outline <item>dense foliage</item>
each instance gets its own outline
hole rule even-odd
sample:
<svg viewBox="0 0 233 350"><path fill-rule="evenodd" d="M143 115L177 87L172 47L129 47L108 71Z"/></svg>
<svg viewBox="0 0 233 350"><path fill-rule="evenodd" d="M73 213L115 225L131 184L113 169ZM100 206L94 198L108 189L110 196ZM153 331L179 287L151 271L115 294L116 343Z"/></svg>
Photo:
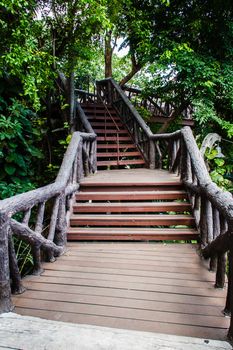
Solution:
<svg viewBox="0 0 233 350"><path fill-rule="evenodd" d="M86 88L88 82L97 79L112 76L122 85L131 82L142 89L144 96L154 95L173 103L175 107L171 120L179 118L181 111L191 104L194 109L196 128L200 144L208 132L217 132L224 138L221 145L224 158L219 158L216 146L206 151L205 157L213 180L223 188L232 189L232 180L233 158L233 143L228 141L233 135L233 9L231 0L195 0L191 1L183 0L65 0L0 0L0 34L1 38L0 55L0 199L28 190L53 180L70 137L69 133L73 122L74 96L74 86ZM15 243L16 251L22 274L33 265L29 246L16 239ZM128 49L125 57L119 57L118 50ZM148 111L143 111L144 116L148 117Z"/></svg>
<svg viewBox="0 0 233 350"><path fill-rule="evenodd" d="M232 111L233 107L233 82L232 69L233 43L232 6L231 1L209 0L179 1L155 0L151 1L127 0L112 1L106 0L74 1L46 0L1 0L0 5L0 31L1 37L0 60L0 125L1 133L0 156L0 192L2 198L28 189L51 180L61 159L69 130L66 126L72 125L72 117L74 102L73 89L76 81L77 86L84 85L85 76L90 76L90 80L111 75L123 84L130 80L143 89L145 95L154 95L173 102L175 107L174 119L178 118L181 110L192 104L196 121L196 132L202 140L208 132L216 131L226 139L233 137ZM230 173L231 145L225 142L222 146L223 152L226 156L224 161L225 175ZM117 51L128 48L126 57L119 57Z"/></svg>

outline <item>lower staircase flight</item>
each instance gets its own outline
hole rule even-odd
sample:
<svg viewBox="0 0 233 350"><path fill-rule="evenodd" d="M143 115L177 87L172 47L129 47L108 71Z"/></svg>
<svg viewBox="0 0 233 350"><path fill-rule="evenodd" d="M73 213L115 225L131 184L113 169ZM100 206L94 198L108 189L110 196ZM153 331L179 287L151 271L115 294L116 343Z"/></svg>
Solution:
<svg viewBox="0 0 233 350"><path fill-rule="evenodd" d="M162 180L156 183L148 182L143 184L139 181L129 182L124 182L124 177L127 177L127 172L123 173L118 169L119 181L114 183L109 182L105 177L102 182L96 184L95 179L98 174L93 176L93 183L81 182L79 191L76 195L68 233L68 240L186 240L197 240L198 234L195 228L195 220L191 213L191 206L181 182L177 180L166 182ZM98 169L139 167L143 167L147 164L128 131L121 121L113 107L98 103L81 105L90 123L97 135L97 163ZM110 180L113 170L109 170L108 174ZM129 171L137 173L137 169L130 169ZM139 176L144 177L143 171ZM153 169L153 174L157 173Z"/></svg>

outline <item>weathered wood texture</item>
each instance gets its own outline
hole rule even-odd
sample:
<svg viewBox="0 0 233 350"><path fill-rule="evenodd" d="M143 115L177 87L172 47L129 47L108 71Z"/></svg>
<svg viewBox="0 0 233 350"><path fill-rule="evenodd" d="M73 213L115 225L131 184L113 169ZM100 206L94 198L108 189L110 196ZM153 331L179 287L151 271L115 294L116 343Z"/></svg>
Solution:
<svg viewBox="0 0 233 350"><path fill-rule="evenodd" d="M126 127L151 169L164 168L180 176L187 189L204 250L203 255L211 257L210 268L216 268L216 274L215 287L223 287L225 278L225 253L229 251L229 278L227 300L225 310L232 315L228 336L233 339L233 309L232 294L233 276L232 272L233 256L232 238L233 232L233 200L231 194L221 191L211 180L190 128L186 127L172 134L154 135L119 86L111 78L97 83L97 94L91 94L87 95L87 101L98 102L100 97L108 106L113 105L117 113L110 122L114 124L119 121ZM9 311L12 306L10 299L10 264L12 272L17 273L14 267L14 261L10 246L8 247L10 227L16 233L35 246L34 258L38 266L37 270L40 271L39 251L40 247L50 250L49 259L53 261L54 255L59 255L65 242L66 223L72 211L72 196L83 176L96 171L96 146L97 138L90 124L82 110L77 106L77 125L83 133L74 133L55 183L36 190L0 202L0 227L1 231L0 240L0 311ZM146 316L142 316L134 311L126 309L124 315L129 311L128 318L142 322L156 322L158 331L169 331L164 325L170 317L176 331L184 327L186 316L181 312L177 318L170 315L171 309L166 316L166 321L158 312L155 319L146 312ZM206 315L200 322L199 314L192 318L192 324L185 324L186 330L192 330L190 335L198 330L199 334L207 329L214 329L212 337L227 327L227 320L223 326L217 315L211 315L211 322ZM100 316L116 324L118 320L122 318L121 310L107 316L95 306L94 310L83 308L79 304L79 316L71 318L84 321L80 314L85 314L88 320L92 315L92 320ZM122 289L126 292L131 289L152 291L149 282L143 284L143 289L138 282L135 286L130 284L125 288L122 283L105 282L99 285L99 279L95 288L111 288ZM90 267L95 261L95 268L102 266L106 268L125 267L124 260L118 265L119 260L112 259L107 261L103 259L98 262L89 256L83 260L82 266ZM50 232L45 232L51 240L50 242L39 239L43 230L43 219L45 212L41 209L44 204L46 211L48 199L54 204L49 203L51 222ZM190 268L200 272L201 267L187 263L183 266L179 266L180 262L173 261L171 265L166 255L165 267L169 266L169 272L176 272L176 265L181 273L188 272ZM44 276L34 280L37 286L42 285L40 281L53 281L52 285L57 284L58 279L64 283L68 282L69 288L74 284L76 289L81 282L79 278L72 283L72 279L53 276L53 280ZM208 290L204 290L200 287L196 288L198 295L213 298L223 292L219 289L211 289L209 285ZM181 305L185 303L185 296L193 294L193 287L191 291L186 285L179 288L173 286L173 294L182 294L182 300ZM49 314L58 317L59 312L69 315L73 314L73 305L68 305L68 309L58 310L60 304L55 302L56 311L52 310ZM148 262L145 255L143 266L147 266L143 271L154 271L159 267L158 260L155 265ZM162 290L160 282L154 284L152 292L170 294L170 289ZM29 300L25 299L21 310L34 310L34 303ZM30 217L32 211L37 211L37 224L29 229ZM11 216L19 212L23 213L23 223L12 221ZM41 305L40 315L48 315L48 303L43 301ZM65 265L74 266L73 258L64 257ZM139 264L137 259L132 259L130 270L135 270ZM208 305L209 300L203 299L199 304ZM130 322L125 320L119 326ZM120 191L116 198L123 195ZM135 195L142 196L142 192L137 195L135 190ZM11 263L9 259L9 251L11 255ZM107 309L104 303L103 311ZM150 323L149 329L154 329ZM98 196L104 195L99 191ZM185 284L190 280L185 279ZM76 260L82 261L81 257ZM163 265L160 260L161 269ZM182 305L181 310L185 309Z"/></svg>
<svg viewBox="0 0 233 350"><path fill-rule="evenodd" d="M142 166L145 162L141 153L137 148L136 144L133 144L133 141L126 127L116 119L116 112L114 108L105 103L100 95L98 95L101 103L83 104L82 107L97 135L97 165L99 169L114 167L121 168L130 165Z"/></svg>
<svg viewBox="0 0 233 350"><path fill-rule="evenodd" d="M225 290L217 290L213 288L214 282L213 274L207 271L205 264L200 259L196 252L195 245L185 244L124 243L89 243L69 243L67 252L53 264L43 263L44 273L38 277L28 277L23 281L28 290L22 295L13 297L16 313L70 322L137 330L200 337L208 339L224 339L229 325L229 319L224 317L220 311L224 308Z"/></svg>
<svg viewBox="0 0 233 350"><path fill-rule="evenodd" d="M199 229L202 246L204 248L209 245L208 252L204 252L205 256L210 256L210 269L216 269L216 287L223 287L225 278L225 252L230 251L232 256L232 241L229 237L233 231L233 202L232 195L219 189L212 181L206 168L205 163L196 143L190 127L185 127L176 133L170 134L154 135L139 115L124 93L112 78L98 82L97 87L108 104L112 103L115 107L122 122L126 125L134 140L136 140L144 156L149 162L151 168L163 168L166 162L168 170L179 174L188 191L193 208L193 212L196 220L196 224ZM233 338L233 333L230 334L233 329L233 302L232 304L232 322L229 335ZM211 242L217 239L216 244ZM221 235L221 239L216 238ZM163 161L167 158L168 162ZM215 254L218 249L218 255Z"/></svg>
<svg viewBox="0 0 233 350"><path fill-rule="evenodd" d="M11 289L13 293L21 293L24 289L22 285L19 271L17 265L14 248L11 239L12 233L29 244L32 248L34 264L34 269L33 273L37 275L42 272L41 263L41 250L45 251L49 260L54 261L55 257L63 253L66 242L67 225L73 194L78 188L78 183L83 176L96 171L96 136L83 117L83 123L90 133L74 132L71 140L66 152L60 169L54 183L32 191L25 193L0 201L0 312L6 312L12 310L11 297ZM23 218L21 223L11 217L17 213L23 213ZM45 228L45 219L50 218L50 224L47 232L42 232ZM36 218L34 223L30 222L33 210ZM10 287L10 279L12 282Z"/></svg>
<svg viewBox="0 0 233 350"><path fill-rule="evenodd" d="M151 116L149 122L163 123L167 122L169 117L173 111L174 107L171 103L163 101L162 99L157 96L150 96L146 98L143 95L141 90L136 88L124 85L122 88L128 98L136 108L140 107L146 108L148 112L150 112ZM182 125L193 126L194 122L192 118L193 110L191 106L190 106L181 112L182 119L179 123Z"/></svg>

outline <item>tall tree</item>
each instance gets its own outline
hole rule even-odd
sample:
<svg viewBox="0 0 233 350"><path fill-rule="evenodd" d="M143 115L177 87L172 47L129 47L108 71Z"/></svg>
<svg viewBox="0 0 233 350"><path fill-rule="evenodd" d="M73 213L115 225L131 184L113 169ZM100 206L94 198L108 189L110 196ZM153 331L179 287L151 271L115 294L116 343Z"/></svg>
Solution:
<svg viewBox="0 0 233 350"><path fill-rule="evenodd" d="M160 0L146 1L132 0L131 5L137 9L138 16L135 23L132 19L132 12L128 12L126 18L130 25L135 24L134 29L128 39L138 56L148 68L147 79L151 75L146 84L148 94L152 93L173 103L175 107L171 120L179 116L181 111L190 103L194 106L196 119L201 123L211 121L220 125L222 129L226 129L229 135L233 135L232 124L232 115L233 97L232 93L233 79L231 72L233 68L233 28L232 24L233 14L232 2L228 0L224 2L218 0L212 1L208 0L204 1L198 0L191 1L183 0L176 0L162 4ZM137 23L144 23L145 31L139 30L139 38L134 35L137 31ZM140 41L140 35L143 35L144 39Z"/></svg>
<svg viewBox="0 0 233 350"><path fill-rule="evenodd" d="M100 32L107 22L106 13L105 0L93 0L87 1L81 0L69 0L65 1L61 0L53 0L47 1L41 0L40 3L42 17L45 21L47 27L50 31L51 35L51 50L57 63L57 69L66 74L60 76L63 83L63 86L69 107L69 116L67 119L72 127L74 112L74 83L75 67L78 59L83 58L88 55L88 52L93 44L93 36L98 34Z"/></svg>

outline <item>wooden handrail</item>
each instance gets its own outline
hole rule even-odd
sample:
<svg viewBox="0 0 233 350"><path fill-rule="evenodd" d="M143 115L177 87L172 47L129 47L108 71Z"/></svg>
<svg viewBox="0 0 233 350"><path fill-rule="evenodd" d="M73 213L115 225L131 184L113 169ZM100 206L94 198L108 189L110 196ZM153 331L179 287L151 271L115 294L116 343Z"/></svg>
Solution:
<svg viewBox="0 0 233 350"><path fill-rule="evenodd" d="M142 94L142 90L132 87L125 85L121 87L123 88L122 89L126 94L127 96L132 102L136 107L143 107L150 111L152 116L168 118L173 110L174 110L174 104L167 102L164 101L160 98L154 94L153 96L153 94L148 97L144 97ZM192 120L193 108L189 106L181 112L182 117L183 115L183 120Z"/></svg>
<svg viewBox="0 0 233 350"><path fill-rule="evenodd" d="M76 104L77 113L78 117L80 120L84 128L86 133L89 133L94 135L95 138L96 136L96 135L92 127L83 110L78 102Z"/></svg>
<svg viewBox="0 0 233 350"><path fill-rule="evenodd" d="M153 135L153 134L150 128L145 122L136 109L130 101L126 96L118 84L111 78L106 78L106 79L99 81L96 82L98 89L98 85L101 85L101 83L107 82L109 81L118 93L122 100L132 113L134 115L134 119L136 119L140 126L144 131L147 135L149 137Z"/></svg>
<svg viewBox="0 0 233 350"><path fill-rule="evenodd" d="M47 185L43 187L20 194L14 196L0 201L0 212L10 213L11 216L18 212L26 210L39 203L55 196L59 194L66 189L66 188L72 168L73 163L76 156L77 148L81 139L95 140L96 136L95 134L87 134L78 132L74 132L73 135L63 159L59 172L54 183Z"/></svg>
<svg viewBox="0 0 233 350"><path fill-rule="evenodd" d="M170 171L178 174L186 187L192 207L200 237L202 253L205 258L210 258L210 270L216 270L216 278L215 287L223 288L225 282L226 260L225 252L229 251L229 261L228 290L225 310L226 314L232 313L229 337L233 338L233 210L233 199L231 194L223 191L212 181L190 128L185 127L178 131L168 134L154 134L144 121L121 89L111 77L102 81L97 82L97 98L101 97L106 103L114 105L122 121L128 129L142 153L152 169L166 167ZM33 248L33 257L36 268L34 272L38 274L41 272L40 249L45 250L50 261L63 252L66 239L66 225L72 203L72 193L78 189L80 180L83 175L96 171L96 136L81 106L77 103L77 114L81 125L80 130L85 132L75 132L68 147L58 174L54 183L26 193L18 195L0 202L0 312L12 310L11 298L10 277L12 281L12 291L19 293L23 291L16 263L9 271L9 254L11 254L11 260L16 262L14 249L12 248L11 231L29 243ZM54 199L53 209L50 215L50 228L47 239L41 235L46 201ZM35 207L37 211L35 229L29 227L30 216ZM15 221L11 216L20 212L24 214L22 222Z"/></svg>
<svg viewBox="0 0 233 350"><path fill-rule="evenodd" d="M89 133L79 132L74 132L65 154L59 171L54 183L25 193L20 194L4 200L0 201L0 313L12 310L11 293L20 293L25 290L22 285L14 248L11 237L13 232L17 236L31 245L34 263L34 274L40 274L42 270L41 263L41 249L45 251L49 261L53 261L56 257L63 253L66 242L67 223L69 219L70 209L72 205L73 194L79 187L79 181L83 176L96 171L96 135L90 125L84 113L80 110L78 110L85 129L89 130ZM43 224L45 217L45 205L48 200L53 200L53 207L50 213L50 227L46 238L42 234ZM32 227L29 227L29 221L33 210L36 215L36 221ZM24 213L22 222L12 218L13 214Z"/></svg>
<svg viewBox="0 0 233 350"><path fill-rule="evenodd" d="M210 259L210 270L216 270L216 279L215 286L219 288L223 288L225 282L226 262L225 252L229 252L229 279L225 313L232 314L229 336L233 338L233 295L233 199L231 194L223 191L212 181L207 169L203 158L196 143L190 127L185 127L175 133L167 134L153 134L150 129L142 119L138 113L119 86L115 83L113 79L109 78L98 82L97 86L108 102L114 105L124 123L147 160L148 160L151 168L157 167L162 168L166 165L169 170L179 174L188 192L193 212L200 235L201 247L203 251L203 256Z"/></svg>

